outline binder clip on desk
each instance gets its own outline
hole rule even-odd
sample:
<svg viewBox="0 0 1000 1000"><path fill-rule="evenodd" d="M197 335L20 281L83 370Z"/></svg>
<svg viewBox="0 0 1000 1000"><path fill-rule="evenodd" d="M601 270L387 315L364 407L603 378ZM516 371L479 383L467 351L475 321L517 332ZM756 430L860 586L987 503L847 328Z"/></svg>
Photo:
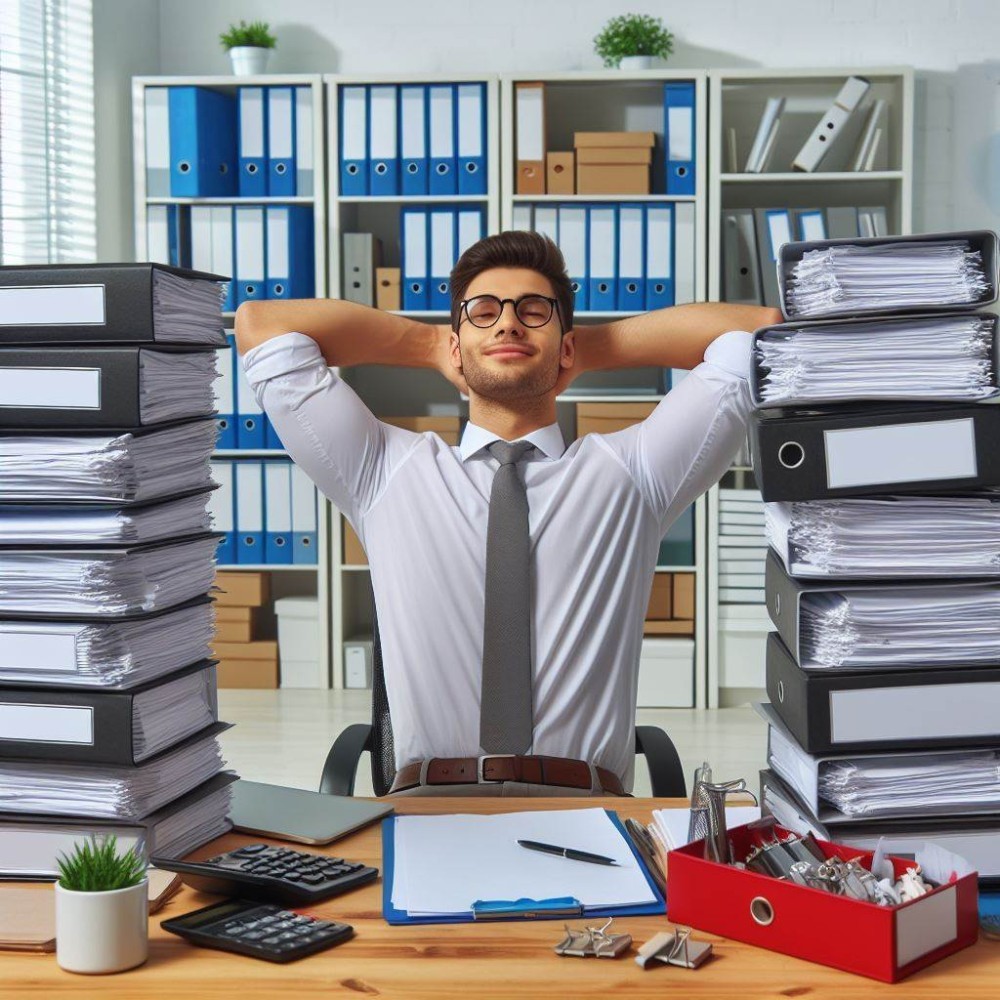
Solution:
<svg viewBox="0 0 1000 1000"><path fill-rule="evenodd" d="M599 957L618 958L632 945L632 936L626 933L608 933L614 918L609 918L601 927L587 927L581 930L564 925L565 937L553 948L559 956L587 957L592 956Z"/></svg>
<svg viewBox="0 0 1000 1000"><path fill-rule="evenodd" d="M667 931L656 935L645 944L639 948L635 961L643 969L650 968L653 961L695 970L712 955L712 944L691 939L691 929L679 927L674 931Z"/></svg>

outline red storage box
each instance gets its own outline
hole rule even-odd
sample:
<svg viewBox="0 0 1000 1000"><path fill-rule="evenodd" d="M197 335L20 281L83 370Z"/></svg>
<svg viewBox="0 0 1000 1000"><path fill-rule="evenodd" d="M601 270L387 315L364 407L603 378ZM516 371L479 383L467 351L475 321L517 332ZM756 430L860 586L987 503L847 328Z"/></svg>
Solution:
<svg viewBox="0 0 1000 1000"><path fill-rule="evenodd" d="M895 982L978 941L978 890L975 872L896 907L885 907L706 860L702 840L668 853L668 919L674 923L887 982ZM858 858L868 868L873 853L817 840L827 857L837 856L846 861ZM729 830L735 858L746 857L753 843L746 825ZM914 861L891 858L898 879ZM789 832L776 828L783 837Z"/></svg>

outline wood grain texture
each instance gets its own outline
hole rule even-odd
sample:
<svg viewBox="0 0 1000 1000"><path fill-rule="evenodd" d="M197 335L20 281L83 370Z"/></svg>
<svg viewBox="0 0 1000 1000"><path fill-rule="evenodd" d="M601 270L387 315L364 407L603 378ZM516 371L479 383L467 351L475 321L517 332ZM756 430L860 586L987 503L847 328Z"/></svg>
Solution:
<svg viewBox="0 0 1000 1000"><path fill-rule="evenodd" d="M562 934L560 921L389 927L381 918L382 881L310 908L307 912L353 924L356 938L337 948L285 966L196 947L160 929L159 921L205 906L217 899L184 887L150 922L150 959L143 967L119 975L90 977L62 972L53 955L0 953L0 998L150 999L201 1000L319 997L380 997L431 1000L481 1000L485 998L661 998L665 995L724 998L800 997L863 1000L883 995L898 998L996 998L1000 977L1000 943L985 941L891 986L705 934L695 935L714 944L714 959L697 971L661 966L644 972L634 962L634 949L619 960L563 958L551 950ZM412 814L459 812L485 813L543 808L580 808L583 800L418 798L396 800L397 812ZM376 824L328 847L325 852L381 867L380 833ZM652 809L681 803L647 799L588 799L586 805L603 805L648 823ZM614 928L631 934L637 946L669 926L665 917L617 917ZM260 839L232 833L191 855L202 858ZM52 886L35 886L34 891L52 894Z"/></svg>

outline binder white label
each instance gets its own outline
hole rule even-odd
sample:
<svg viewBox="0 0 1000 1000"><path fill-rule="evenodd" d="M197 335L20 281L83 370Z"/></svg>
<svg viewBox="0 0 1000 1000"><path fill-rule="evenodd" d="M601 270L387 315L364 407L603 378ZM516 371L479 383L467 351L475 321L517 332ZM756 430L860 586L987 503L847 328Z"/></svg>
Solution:
<svg viewBox="0 0 1000 1000"><path fill-rule="evenodd" d="M84 628L53 625L51 629L40 627L36 629L24 625L0 625L0 671L44 671L75 672L77 665L77 640Z"/></svg>
<svg viewBox="0 0 1000 1000"><path fill-rule="evenodd" d="M264 89L257 87L244 87L239 90L240 114L240 154L244 157L255 158L264 156Z"/></svg>
<svg viewBox="0 0 1000 1000"><path fill-rule="evenodd" d="M92 707L31 705L0 703L0 732L2 739L41 743L61 743L94 745L93 711Z"/></svg>
<svg viewBox="0 0 1000 1000"><path fill-rule="evenodd" d="M293 95L291 87L270 88L268 131L270 145L269 156L274 159L291 157L293 153Z"/></svg>
<svg viewBox="0 0 1000 1000"><path fill-rule="evenodd" d="M40 409L101 409L101 369L19 368L0 368L0 407Z"/></svg>
<svg viewBox="0 0 1000 1000"><path fill-rule="evenodd" d="M928 953L954 940L957 936L957 895L953 885L931 896L922 898L910 905L899 908L896 912L896 964L899 969Z"/></svg>
<svg viewBox="0 0 1000 1000"><path fill-rule="evenodd" d="M545 93L543 85L534 86L522 85L515 88L516 139L517 159L521 161L544 161L544 125Z"/></svg>
<svg viewBox="0 0 1000 1000"><path fill-rule="evenodd" d="M669 107L667 115L669 134L668 160L689 161L693 159L694 126L693 111L692 107Z"/></svg>
<svg viewBox="0 0 1000 1000"><path fill-rule="evenodd" d="M89 285L0 287L0 326L103 325L106 321L105 285Z"/></svg>
<svg viewBox="0 0 1000 1000"><path fill-rule="evenodd" d="M839 488L880 484L957 479L974 477L977 473L974 424L972 418L875 427L824 431L828 488Z"/></svg>

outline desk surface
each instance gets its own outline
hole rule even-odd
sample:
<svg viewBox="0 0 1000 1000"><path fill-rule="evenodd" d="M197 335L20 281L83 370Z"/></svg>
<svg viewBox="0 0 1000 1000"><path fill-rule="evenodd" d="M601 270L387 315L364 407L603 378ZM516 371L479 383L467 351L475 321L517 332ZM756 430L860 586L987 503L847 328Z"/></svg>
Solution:
<svg viewBox="0 0 1000 1000"><path fill-rule="evenodd" d="M269 998L281 995L324 996L420 997L426 1000L561 997L662 997L677 989L684 996L735 997L799 997L867 1000L872 996L996 998L1000 976L1000 943L985 940L893 986L697 932L714 944L714 958L697 972L662 965L644 972L634 961L634 951L618 960L559 957L551 949L561 936L562 923L555 921L389 927L381 918L381 880L374 884L310 908L308 912L353 924L357 937L334 949L284 966L194 946L159 929L159 921L202 907L218 899L184 887L150 922L150 958L144 966L119 975L87 977L61 971L53 955L0 953L0 997L19 997L130 998ZM398 813L493 812L543 808L580 808L584 799L402 798L395 803ZM328 853L381 867L380 833L377 823L324 849ZM667 800L586 799L587 806L603 805L648 823L652 809L674 804ZM617 917L615 928L629 933L637 946L668 926L665 917ZM192 856L205 857L261 838L230 833Z"/></svg>

